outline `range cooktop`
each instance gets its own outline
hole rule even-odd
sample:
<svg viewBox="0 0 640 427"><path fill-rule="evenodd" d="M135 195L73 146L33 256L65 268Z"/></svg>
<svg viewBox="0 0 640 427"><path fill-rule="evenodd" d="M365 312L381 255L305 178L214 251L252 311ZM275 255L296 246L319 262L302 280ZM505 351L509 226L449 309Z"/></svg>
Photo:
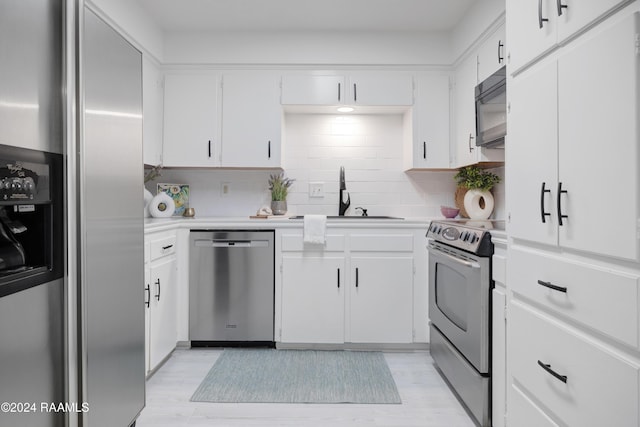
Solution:
<svg viewBox="0 0 640 427"><path fill-rule="evenodd" d="M480 220L463 219L459 220L444 220L432 221L425 237L481 256L490 256L493 252L490 230L505 230L505 222L501 220Z"/></svg>

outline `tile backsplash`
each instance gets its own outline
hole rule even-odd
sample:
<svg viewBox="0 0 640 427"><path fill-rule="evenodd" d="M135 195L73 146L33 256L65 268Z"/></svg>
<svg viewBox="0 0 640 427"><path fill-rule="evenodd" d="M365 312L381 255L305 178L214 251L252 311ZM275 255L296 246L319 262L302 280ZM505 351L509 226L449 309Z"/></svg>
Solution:
<svg viewBox="0 0 640 427"><path fill-rule="evenodd" d="M424 171L404 172L402 147L403 135L402 115L341 115L319 114L286 114L283 128L283 166L286 176L295 179L287 200L290 214L316 214L338 215L339 171L341 166L345 167L346 190L351 196L351 205L346 215L357 215L355 208L359 206L367 208L369 215L388 215L406 217L440 217L440 205L454 206L455 171ZM155 183L177 183L190 185L190 206L195 208L197 216L248 216L271 203L266 181L273 171L255 170L240 170L163 169L160 177L146 186L155 195ZM495 217L504 218L504 184L499 184L494 190L496 200ZM321 184L324 197L309 197L309 183ZM493 171L504 177L504 168L498 168ZM229 191L224 193L225 185Z"/></svg>

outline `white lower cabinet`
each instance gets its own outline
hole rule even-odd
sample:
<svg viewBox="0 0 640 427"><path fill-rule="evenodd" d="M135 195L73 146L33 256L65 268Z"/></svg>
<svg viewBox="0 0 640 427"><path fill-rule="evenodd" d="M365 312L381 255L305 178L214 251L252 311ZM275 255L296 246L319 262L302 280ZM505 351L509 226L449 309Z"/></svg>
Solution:
<svg viewBox="0 0 640 427"><path fill-rule="evenodd" d="M145 249L150 252L149 260L145 267L145 341L145 347L147 373L151 372L175 349L177 341L177 275L176 236L174 232L147 235Z"/></svg>
<svg viewBox="0 0 640 427"><path fill-rule="evenodd" d="M329 233L326 245L308 245L303 243L303 236L300 231L276 230L276 261L279 265L276 275L276 341L285 344L342 344L346 343L397 344L410 344L414 342L414 294L425 295L421 289L415 289L415 242L417 232L409 231L387 232L364 230L346 230L342 233ZM426 311L416 318L426 321ZM423 284L426 289L426 279Z"/></svg>
<svg viewBox="0 0 640 427"><path fill-rule="evenodd" d="M281 341L286 342L309 343L344 343L344 309L345 305L344 296L345 289L344 284L345 260L344 256L330 256L295 254L289 254L282 257L282 328Z"/></svg>

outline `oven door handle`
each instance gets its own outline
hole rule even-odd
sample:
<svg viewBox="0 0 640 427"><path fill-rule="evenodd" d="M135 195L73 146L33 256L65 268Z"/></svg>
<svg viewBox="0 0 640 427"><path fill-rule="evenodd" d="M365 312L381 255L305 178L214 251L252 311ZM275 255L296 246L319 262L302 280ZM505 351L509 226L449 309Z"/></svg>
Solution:
<svg viewBox="0 0 640 427"><path fill-rule="evenodd" d="M429 253L447 258L452 261L470 268L478 269L481 267L479 263L467 261L446 253L440 251L436 249L431 249L433 248L429 247L428 248Z"/></svg>

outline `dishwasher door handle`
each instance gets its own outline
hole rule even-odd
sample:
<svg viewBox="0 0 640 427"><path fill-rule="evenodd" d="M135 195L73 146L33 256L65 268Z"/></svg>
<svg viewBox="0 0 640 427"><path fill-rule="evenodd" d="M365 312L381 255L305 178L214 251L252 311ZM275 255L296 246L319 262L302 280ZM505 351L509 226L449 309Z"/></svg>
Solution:
<svg viewBox="0 0 640 427"><path fill-rule="evenodd" d="M265 240L233 240L235 241L223 240L199 239L194 241L195 247L199 247L232 248L246 248L269 247L269 241Z"/></svg>

